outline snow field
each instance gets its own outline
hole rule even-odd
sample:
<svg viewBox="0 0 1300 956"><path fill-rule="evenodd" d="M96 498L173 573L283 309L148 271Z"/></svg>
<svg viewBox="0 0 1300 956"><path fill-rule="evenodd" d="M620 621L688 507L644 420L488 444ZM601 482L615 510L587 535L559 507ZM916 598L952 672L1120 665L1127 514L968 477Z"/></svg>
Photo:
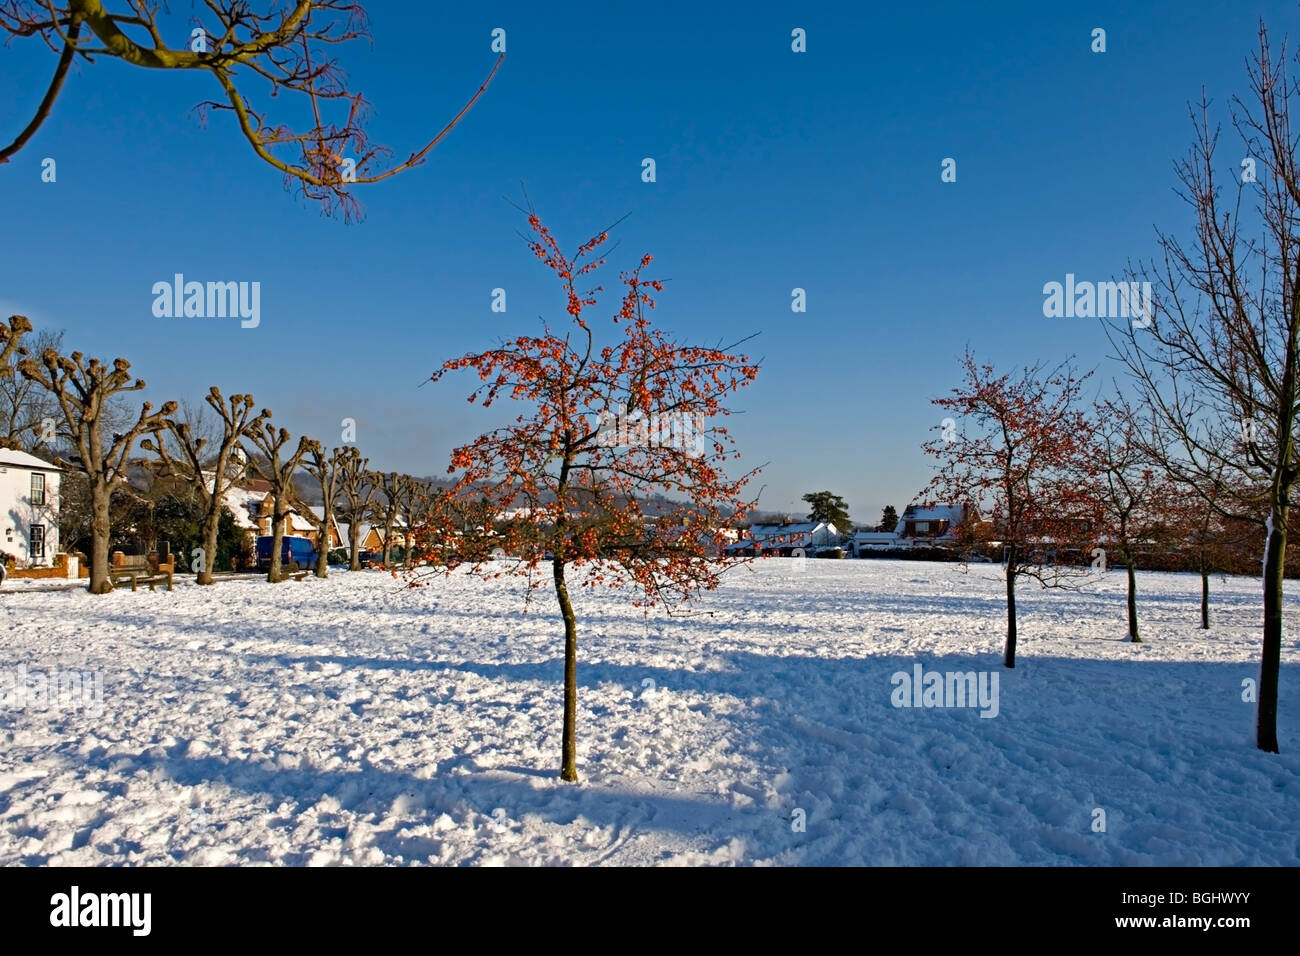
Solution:
<svg viewBox="0 0 1300 956"><path fill-rule="evenodd" d="M1300 600L1287 594L1278 757L1253 748L1254 705L1242 701L1242 679L1258 677L1261 604L1257 579L1212 579L1213 629L1199 631L1198 577L1140 573L1138 594L1146 644L1124 641L1123 572L1113 571L1081 594L1022 587L1018 667L1000 667L1005 617L999 568L888 561L765 561L729 572L723 587L679 615L642 614L617 592L574 588L580 631L579 786L558 781L563 631L551 592L540 589L525 612L521 581L434 576L418 589L373 572L270 586L259 578L96 597L80 591L4 587L0 671L74 669L104 674L103 710L0 706L0 864L908 864L1295 865L1300 862L1300 719L1294 687ZM891 675L924 670L998 672L999 711L991 720L974 708L893 707ZM1097 810L1105 811L1106 832L1093 831Z"/></svg>

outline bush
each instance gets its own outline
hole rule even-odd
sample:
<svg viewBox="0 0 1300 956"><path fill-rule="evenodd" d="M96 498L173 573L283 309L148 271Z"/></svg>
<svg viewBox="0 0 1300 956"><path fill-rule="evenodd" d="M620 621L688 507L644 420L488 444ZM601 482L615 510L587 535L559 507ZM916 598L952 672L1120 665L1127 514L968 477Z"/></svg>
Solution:
<svg viewBox="0 0 1300 956"><path fill-rule="evenodd" d="M865 549L859 553L858 558L950 562L961 561L961 556L951 549L935 547L918 547L903 549Z"/></svg>

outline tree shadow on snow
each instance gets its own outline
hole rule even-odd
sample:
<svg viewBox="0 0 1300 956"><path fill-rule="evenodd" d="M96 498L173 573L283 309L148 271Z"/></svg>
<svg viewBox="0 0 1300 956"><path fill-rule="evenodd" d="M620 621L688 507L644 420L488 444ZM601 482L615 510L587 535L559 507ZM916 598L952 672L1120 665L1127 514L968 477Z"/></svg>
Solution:
<svg viewBox="0 0 1300 956"><path fill-rule="evenodd" d="M1193 864L1283 862L1300 858L1293 826L1300 768L1294 756L1264 755L1253 749L1254 705L1242 700L1243 681L1258 679L1257 663L1083 659L1036 656L1028 634L1016 669L1001 668L999 654L843 657L700 650L698 667L579 660L579 735L589 750L580 771L594 781L574 788L555 781L548 766L478 766L471 754L445 762L431 778L368 764L336 771L279 767L263 759L139 755L129 759L189 787L211 782L297 804L296 815L328 795L348 809L385 818L397 799L414 800L406 825L427 825L444 812L458 823L502 808L506 829L528 818L574 828L574 839L594 826L612 829L584 859L594 862L647 831L671 832L707 853L742 838L747 857L790 862ZM562 663L558 656L536 663L298 654L234 655L251 667L244 680L284 689L286 669L335 663L346 671L391 672L405 701L440 692L440 675L473 674L502 687L501 698L542 691L558 731ZM975 673L990 691L997 675L996 715L992 706L906 706L896 675L914 676L918 663L924 673ZM436 833L399 837L397 825L374 836L376 846L409 859L426 857L439 842ZM1279 730L1285 749L1300 743L1300 722L1292 692L1300 666L1284 665ZM1090 812L1100 805L1131 826L1108 842L1089 839ZM620 763L620 747L629 741L654 754L648 769ZM386 714L368 712L367 739L382 746ZM1178 839L1179 820L1201 835L1195 856ZM464 710L501 705L489 690L459 704ZM118 755L90 759L129 777ZM405 714L392 716L393 738L410 734ZM806 831L790 827L796 808L809 815ZM675 793L669 788L689 785L709 789ZM1276 857L1258 855L1272 843Z"/></svg>

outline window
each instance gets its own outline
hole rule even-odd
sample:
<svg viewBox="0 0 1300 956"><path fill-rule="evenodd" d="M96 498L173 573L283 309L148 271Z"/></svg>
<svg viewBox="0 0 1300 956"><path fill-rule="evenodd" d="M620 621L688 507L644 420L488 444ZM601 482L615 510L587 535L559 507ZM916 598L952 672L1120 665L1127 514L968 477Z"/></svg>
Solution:
<svg viewBox="0 0 1300 956"><path fill-rule="evenodd" d="M45 558L45 527L42 525L32 525L30 528L30 543L29 558L34 560Z"/></svg>
<svg viewBox="0 0 1300 956"><path fill-rule="evenodd" d="M45 478L44 474L34 472L31 476L31 501L34 506L42 506L46 504L45 493Z"/></svg>
<svg viewBox="0 0 1300 956"><path fill-rule="evenodd" d="M915 523L915 532L918 534L926 534L930 530L928 521L919 521Z"/></svg>

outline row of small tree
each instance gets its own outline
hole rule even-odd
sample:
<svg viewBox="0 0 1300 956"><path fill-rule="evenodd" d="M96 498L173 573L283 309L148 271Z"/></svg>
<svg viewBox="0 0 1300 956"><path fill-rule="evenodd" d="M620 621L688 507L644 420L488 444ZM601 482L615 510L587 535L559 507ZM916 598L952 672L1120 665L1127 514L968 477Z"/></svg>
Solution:
<svg viewBox="0 0 1300 956"><path fill-rule="evenodd" d="M1289 107L1299 90L1283 55L1274 57L1264 25L1248 71L1252 96L1232 99L1228 118L1242 148L1220 162L1220 127L1212 122L1207 99L1191 110L1195 137L1187 156L1176 164L1179 193L1192 211L1193 233L1189 243L1161 232L1156 259L1129 269L1125 279L1152 289L1144 316L1102 322L1127 377L1089 414L1081 401L1085 378L1066 365L1000 376L967 353L964 384L935 403L952 415L962 434L926 443L942 464L928 491L984 504L1005 547L1008 624L1005 664L1013 667L1016 647L1015 582L1021 576L1058 584L1070 571L1050 560L1052 551L1099 529L1131 569L1135 551L1162 526L1170 526L1207 566L1232 529L1254 527L1262 569L1263 629L1257 720L1257 747L1278 752L1276 720L1290 505L1300 474L1300 171ZM1138 638L1135 584L1129 571L1129 635ZM1260 171L1256 177L1235 176L1243 153Z"/></svg>
<svg viewBox="0 0 1300 956"><path fill-rule="evenodd" d="M1176 473L1141 435L1135 410L1119 400L1104 400L1084 409L1078 399L1088 375L1078 375L1065 365L1047 371L1041 366L1002 376L966 353L964 383L934 403L953 415L953 430L924 446L941 465L923 494L971 504L970 519L957 530L957 547L967 552L989 549L1004 560L1007 584L1008 636L1003 663L1014 667L1017 631L1015 585L1023 577L1049 587L1072 588L1088 582L1090 570L1116 565L1126 568L1128 638L1140 643L1135 570L1141 565L1197 570L1202 578L1201 626L1209 628L1209 578L1212 572L1246 570L1249 527L1264 524L1264 514L1243 504L1250 497L1239 487L1231 497L1224 482L1203 496ZM1255 567L1261 549L1255 541Z"/></svg>

